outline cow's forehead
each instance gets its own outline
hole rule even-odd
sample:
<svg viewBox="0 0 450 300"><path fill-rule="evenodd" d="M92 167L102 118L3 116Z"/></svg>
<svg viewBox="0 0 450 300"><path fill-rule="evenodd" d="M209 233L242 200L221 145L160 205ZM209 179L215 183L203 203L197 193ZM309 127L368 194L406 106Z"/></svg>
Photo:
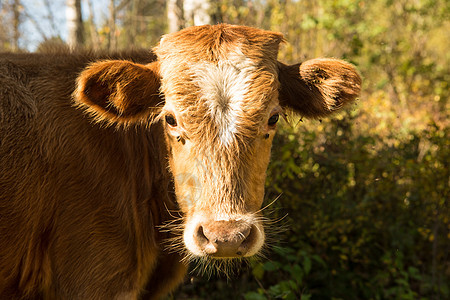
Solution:
<svg viewBox="0 0 450 300"><path fill-rule="evenodd" d="M276 94L278 87L276 64L278 45L282 38L280 34L239 26L220 25L195 27L166 37L162 42L157 51L161 63L162 89L166 96L166 106L177 112L182 119L183 124L190 133L198 132L203 135L207 132L216 137L225 145L230 144L237 135L256 135L258 130L259 121L271 106L277 105Z"/></svg>
<svg viewBox="0 0 450 300"><path fill-rule="evenodd" d="M218 25L207 25L190 27L175 33L169 34L164 36L155 51L161 61L172 60L199 61L216 61L226 59L236 48L240 48L243 53L250 59L264 61L275 61L277 55L280 42L283 41L283 37L280 33L242 26L222 24Z"/></svg>

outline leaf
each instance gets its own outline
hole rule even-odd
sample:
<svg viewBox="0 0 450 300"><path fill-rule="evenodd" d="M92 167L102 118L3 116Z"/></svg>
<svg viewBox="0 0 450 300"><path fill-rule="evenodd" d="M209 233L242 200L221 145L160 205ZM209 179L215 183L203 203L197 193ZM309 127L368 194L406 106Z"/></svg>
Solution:
<svg viewBox="0 0 450 300"><path fill-rule="evenodd" d="M272 261L269 261L265 263L264 264L263 266L264 270L271 272L269 271L275 271L279 269L280 267L280 263Z"/></svg>
<svg viewBox="0 0 450 300"><path fill-rule="evenodd" d="M245 300L266 300L267 298L263 295L256 292L249 292L245 294L244 297Z"/></svg>
<svg viewBox="0 0 450 300"><path fill-rule="evenodd" d="M289 272L289 273L298 284L302 283L303 279L304 273L303 269L297 264L290 266L286 266L282 269L284 269Z"/></svg>
<svg viewBox="0 0 450 300"><path fill-rule="evenodd" d="M263 278L265 271L264 267L262 263L259 263L252 267L252 273L255 277L257 279L261 280Z"/></svg>
<svg viewBox="0 0 450 300"><path fill-rule="evenodd" d="M304 257L303 265L303 269L305 274L309 274L309 273L311 269L312 263L311 259L307 256Z"/></svg>

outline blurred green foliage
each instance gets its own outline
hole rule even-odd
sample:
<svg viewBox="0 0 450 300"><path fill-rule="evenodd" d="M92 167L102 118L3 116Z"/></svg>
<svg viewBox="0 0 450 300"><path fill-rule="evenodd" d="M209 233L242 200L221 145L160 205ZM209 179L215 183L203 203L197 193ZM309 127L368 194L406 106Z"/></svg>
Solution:
<svg viewBox="0 0 450 300"><path fill-rule="evenodd" d="M345 112L323 121L300 120L294 116L289 124L281 124L273 146L272 162L269 167L266 189L267 203L280 196L266 211L267 216L278 221L268 224L269 248L264 259L251 262L238 277L230 279L201 277L193 273L190 282L174 295L175 299L388 299L450 299L450 187L450 146L449 111L450 53L448 49L450 37L450 2L443 0L397 0L356 1L340 0L293 1L286 0L250 1L224 0L219 7L224 22L250 25L283 32L288 42L280 51L280 60L293 63L320 56L343 58L355 64L363 76L363 90L359 103Z"/></svg>
<svg viewBox="0 0 450 300"><path fill-rule="evenodd" d="M320 133L306 129L283 128L275 143L282 146L274 148L274 157L282 157L286 159L274 161L269 170L270 180L267 187L270 199L282 193L282 200L277 203L289 217L289 229L284 235L284 249L293 255L278 255L279 251L274 251L276 259L271 258L281 266L302 267L304 277L287 272L290 278L300 279L297 290L289 289L296 299L300 299L300 288L306 288L307 293L315 299L428 299L439 296L443 299L450 297L448 281L449 217L449 175L448 163L450 159L449 130L432 123L422 132L411 132L407 138L398 140L398 144L392 145L379 136L359 134L355 136L353 128L357 125L349 115L339 120L333 120L319 126ZM276 282L269 282L267 288L280 283L277 278Z"/></svg>

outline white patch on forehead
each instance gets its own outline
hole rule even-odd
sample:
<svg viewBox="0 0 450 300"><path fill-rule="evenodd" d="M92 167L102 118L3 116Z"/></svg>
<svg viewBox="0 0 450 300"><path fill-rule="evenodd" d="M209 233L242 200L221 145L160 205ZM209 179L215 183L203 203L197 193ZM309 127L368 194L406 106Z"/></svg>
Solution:
<svg viewBox="0 0 450 300"><path fill-rule="evenodd" d="M251 74L255 72L256 66L254 62L248 58L238 49L234 52L230 52L225 60L219 60L217 64L207 62L203 62L195 65L192 69L196 83L200 89L200 95L203 100L207 102L212 117L216 122L219 128L220 139L224 145L228 145L233 139L238 129L239 120L242 113L242 108L243 101L249 89L250 85Z"/></svg>

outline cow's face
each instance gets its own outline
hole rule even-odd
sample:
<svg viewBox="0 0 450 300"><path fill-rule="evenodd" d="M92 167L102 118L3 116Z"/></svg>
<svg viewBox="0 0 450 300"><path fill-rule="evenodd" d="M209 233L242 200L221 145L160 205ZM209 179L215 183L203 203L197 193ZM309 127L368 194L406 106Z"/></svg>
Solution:
<svg viewBox="0 0 450 300"><path fill-rule="evenodd" d="M266 34L264 40L258 35L244 39L228 33L206 28L195 28L187 32L176 33L165 37L156 51L159 57L163 91L165 102L161 115L165 123L170 165L174 178L178 203L185 216L184 233L184 244L191 253L197 256L228 257L250 256L258 252L264 242L264 232L259 211L263 200L265 175L269 160L271 143L282 109L279 104L278 95L279 82L276 55L282 36L274 33Z"/></svg>
<svg viewBox="0 0 450 300"><path fill-rule="evenodd" d="M269 161L271 145L277 122L285 109L291 109L304 116L313 118L326 116L357 97L360 87L360 78L353 66L341 61L329 59L312 60L301 64L289 66L277 62L278 45L283 38L280 34L239 26L220 25L195 27L164 37L157 49L158 61L145 66L122 61L102 62L93 65L81 74L75 97L80 104L102 121L125 124L140 122L151 117L165 123L165 138L169 151L169 166L173 175L177 200L183 213L183 242L190 255L198 257L226 258L251 256L258 252L264 243L264 230L260 211L264 193L265 172ZM158 97L160 91L165 99Z"/></svg>

